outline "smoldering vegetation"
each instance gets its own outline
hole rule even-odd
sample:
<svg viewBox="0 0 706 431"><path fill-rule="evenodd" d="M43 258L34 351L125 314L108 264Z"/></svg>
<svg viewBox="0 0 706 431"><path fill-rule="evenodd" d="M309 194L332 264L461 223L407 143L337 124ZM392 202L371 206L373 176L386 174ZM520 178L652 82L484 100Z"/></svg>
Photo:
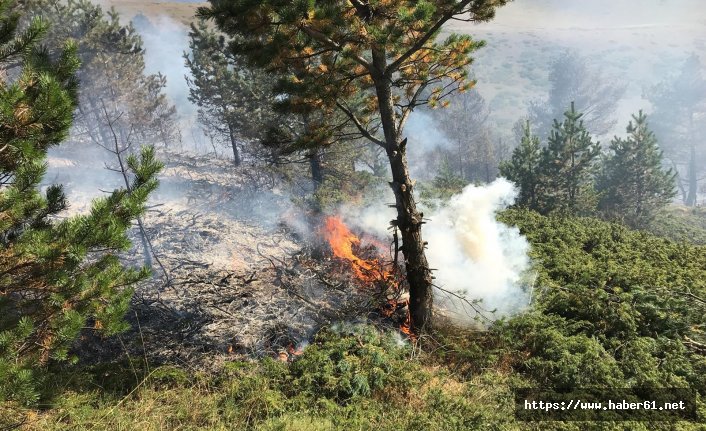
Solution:
<svg viewBox="0 0 706 431"><path fill-rule="evenodd" d="M466 2L321 2L181 1L152 3L135 0L0 0L0 127L0 429L220 429L313 431L339 429L413 430L528 429L698 429L706 419L706 125L706 16L698 0L512 0L473 0L476 23L447 18ZM651 399L653 388L686 388L694 406L672 423L655 410L630 422L522 421L526 406L516 388L630 388ZM434 36L435 20L446 22L435 42L416 43L425 28ZM619 411L599 419L625 419Z"/></svg>
<svg viewBox="0 0 706 431"><path fill-rule="evenodd" d="M375 259L392 260L390 223L395 212L381 203L392 204L383 154L361 141L282 158L267 152L252 131L231 133L207 115L218 108L196 104L191 93L195 77L182 56L193 56L188 27L158 10L132 10L119 18L144 49L142 76L150 77L153 105L145 107L154 121L142 126L157 134L136 132L135 120L143 109L118 98L101 109L107 98L99 93L112 85L96 80L94 88L83 88L82 106L95 115L76 127L68 143L50 151L47 184L64 183L71 205L67 215L87 209L92 199L123 185L116 153L127 155L146 143L156 145L166 165L143 222L150 245L145 246L137 226L131 262L151 262L155 278L137 289L135 312L127 317L158 339L183 324L183 337L160 345L162 358L177 353L187 345L194 346L183 358L205 349L219 354L272 352L306 339L316 328L333 319L336 304L359 301L354 281L341 284L321 275L341 268L322 239L320 212L341 215L358 236L375 237ZM706 160L702 126L704 99L693 103L692 152L682 138L683 127L663 113L679 111L698 84L688 80L701 73L706 37L699 26L702 19L687 0L667 7L661 2L640 2L640 16L626 6L594 3L580 6L563 2L517 2L500 11L495 22L469 27L449 26L489 41L477 55L471 70L478 82L475 88L451 98L448 108L419 108L411 117L404 131L410 145L410 170L418 182L425 212L429 259L435 275L440 309L462 322L488 321L522 312L529 305L535 280L527 242L516 228L495 221L496 213L514 204L518 188L499 178L499 165L510 158L521 137L521 125L529 118L535 133L545 140L555 119L560 118L573 100L591 133L605 143L614 135L623 135L630 114L644 108L657 130L666 165L676 171L681 192L673 202L701 204ZM321 320L311 308L332 309L330 316ZM321 163L322 178L312 178L315 158ZM240 149L241 165L232 166L234 148ZM282 338L270 347L262 347L267 337ZM682 88L666 88L686 75ZM113 85L111 91L134 91L127 86ZM242 122L248 122L254 112L241 112ZM265 120L270 126L284 120L277 116ZM350 318L367 315L361 307Z"/></svg>

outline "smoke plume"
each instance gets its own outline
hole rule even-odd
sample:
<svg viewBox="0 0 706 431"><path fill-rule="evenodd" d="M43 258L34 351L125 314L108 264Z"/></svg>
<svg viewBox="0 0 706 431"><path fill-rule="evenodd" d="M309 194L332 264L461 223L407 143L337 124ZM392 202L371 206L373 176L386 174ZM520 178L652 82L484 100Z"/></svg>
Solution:
<svg viewBox="0 0 706 431"><path fill-rule="evenodd" d="M425 217L430 220L424 226L423 235L428 244L427 257L436 277L435 299L439 308L453 319L460 321L469 321L478 316L469 303L480 299L476 306L484 316L492 319L510 315L520 311L528 305L530 296L531 274L528 242L515 227L508 226L496 220L496 213L513 203L517 193L513 184L501 178L490 184L479 186L469 185L459 194L444 202L440 202L436 209L425 209ZM382 236L388 234L384 229L395 216L394 209L375 206L354 213L350 208L341 211L342 214L356 214L348 222L367 232Z"/></svg>
<svg viewBox="0 0 706 431"><path fill-rule="evenodd" d="M470 301L481 299L480 308L490 311L496 310L495 317L505 316L520 310L528 304L529 294L527 283L530 261L528 257L529 245L517 228L508 226L495 220L496 212L512 204L516 197L516 189L510 182L501 178L485 186L467 186L460 194L453 197L430 216L430 221L425 227L424 236L429 243L428 258L432 267L438 269L434 274L438 286L450 294L437 289L436 295L439 305L447 309L461 319L468 318L471 307L453 295L458 295Z"/></svg>

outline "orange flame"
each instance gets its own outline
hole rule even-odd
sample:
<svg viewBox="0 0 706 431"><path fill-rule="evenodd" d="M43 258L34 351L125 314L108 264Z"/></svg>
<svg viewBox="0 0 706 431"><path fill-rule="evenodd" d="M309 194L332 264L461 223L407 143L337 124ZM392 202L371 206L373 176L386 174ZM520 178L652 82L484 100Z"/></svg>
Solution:
<svg viewBox="0 0 706 431"><path fill-rule="evenodd" d="M302 348L301 347L297 348L292 344L290 343L287 349L287 352L291 355L295 356L299 356L303 354L304 352Z"/></svg>
<svg viewBox="0 0 706 431"><path fill-rule="evenodd" d="M361 240L354 234L350 230L345 224L339 216L331 216L326 218L323 233L333 252L336 257L350 262L352 268L357 278L361 281L368 283L389 278L389 273L385 271L380 261L376 259L370 260L363 259L357 256L353 251L353 247L360 245Z"/></svg>
<svg viewBox="0 0 706 431"><path fill-rule="evenodd" d="M354 247L359 247L362 240L352 232L339 216L328 216L321 232L329 244L335 257L349 262L357 280L369 284L382 281L392 286L394 277L393 272L384 264L380 258L374 259L364 259L356 255ZM389 317L393 316L399 307L408 306L408 300L399 301L396 296L383 305L381 311L384 316ZM413 341L417 340L412 328L411 318L408 312L406 319L399 329ZM393 288L397 294L399 286ZM380 249L380 243L374 244Z"/></svg>

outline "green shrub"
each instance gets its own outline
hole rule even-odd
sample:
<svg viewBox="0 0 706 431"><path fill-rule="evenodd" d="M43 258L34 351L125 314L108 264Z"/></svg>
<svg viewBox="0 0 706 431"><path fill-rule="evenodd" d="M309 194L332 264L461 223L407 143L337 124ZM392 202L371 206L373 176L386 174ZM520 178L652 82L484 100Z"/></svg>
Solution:
<svg viewBox="0 0 706 431"><path fill-rule="evenodd" d="M385 335L370 327L351 325L340 325L331 329L326 329L318 333L313 343L306 349L306 353L291 365L292 388L295 392L315 398L325 397L343 405L362 397L368 397L384 388L400 391L401 395L407 392L412 384L411 377L414 373L414 365L407 362L405 356L408 352L390 335Z"/></svg>
<svg viewBox="0 0 706 431"><path fill-rule="evenodd" d="M518 226L531 242L533 259L541 264L534 294L534 311L497 324L492 330L502 341L503 348L516 351L514 367L540 384L564 387L587 386L622 387L644 386L671 387L690 387L702 392L706 389L706 375L702 374L704 358L688 345L687 339L703 343L706 321L704 304L693 298L706 297L706 248L673 242L617 225L586 218L544 217L529 211L510 210L499 216L504 222Z"/></svg>

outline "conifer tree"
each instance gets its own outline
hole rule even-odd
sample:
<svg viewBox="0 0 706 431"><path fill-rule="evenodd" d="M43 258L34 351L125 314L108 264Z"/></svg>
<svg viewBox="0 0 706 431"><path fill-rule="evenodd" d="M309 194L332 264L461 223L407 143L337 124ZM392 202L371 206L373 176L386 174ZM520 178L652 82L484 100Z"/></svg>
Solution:
<svg viewBox="0 0 706 431"><path fill-rule="evenodd" d="M695 206L697 202L698 185L703 169L703 159L706 148L706 125L703 120L706 110L706 78L703 74L703 65L698 55L692 54L685 61L677 74L672 76L648 91L646 96L652 103L654 111L651 115L651 122L661 146L674 165L680 167L677 172L686 170L685 183L678 181L684 203L688 206Z"/></svg>
<svg viewBox="0 0 706 431"><path fill-rule="evenodd" d="M311 126L307 144L328 143L346 126L354 126L360 136L385 149L392 176L391 186L396 198L397 217L392 224L401 231L403 256L410 290L410 313L414 329L422 329L430 323L433 299L431 271L425 255L422 233L423 215L417 208L407 162L407 141L404 137L404 126L411 112L420 105L438 106L450 93L470 89L474 82L468 78L467 67L471 62L470 54L484 44L469 37L454 34L437 41L442 26L452 19L473 22L487 21L493 18L496 7L504 5L509 0L339 1L322 2L270 0L210 0L210 7L201 7L198 13L201 17L214 20L220 30L233 37L230 48L234 54L246 56L251 62L283 77L277 88L288 96L286 102L291 111L327 113L339 112L347 123L325 121Z"/></svg>
<svg viewBox="0 0 706 431"><path fill-rule="evenodd" d="M510 159L499 166L500 175L513 182L519 189L519 195L515 204L537 211L540 209L539 204L542 193L547 191L542 189L542 151L539 138L532 134L529 121L526 121L523 127L523 135L519 146L515 148Z"/></svg>
<svg viewBox="0 0 706 431"><path fill-rule="evenodd" d="M576 111L574 103L565 113L563 122L554 119L554 125L548 139L547 145L542 152L542 175L546 180L546 185L543 202L540 202L540 212L547 213L553 211L559 211L574 214L588 214L594 211L597 203L593 184L596 158L600 155L600 144L593 141L582 120L582 114Z"/></svg>
<svg viewBox="0 0 706 431"><path fill-rule="evenodd" d="M610 153L605 157L597 185L598 190L601 194L599 209L607 218L622 220L628 225L635 228L645 227L653 218L657 210L668 204L675 195L675 175L671 169L665 171L662 166L662 153L659 149L654 133L649 130L646 116L641 110L627 126L628 137L624 139L616 137L611 141L609 149Z"/></svg>
<svg viewBox="0 0 706 431"><path fill-rule="evenodd" d="M127 249L130 243L126 234L134 218L143 212L147 196L158 186L155 176L161 167L150 147L127 160L132 180L131 188L115 190L110 196L95 200L89 214L61 219L53 217L68 206L61 186L50 186L43 194L39 187L46 169L46 151L68 137L78 96L76 74L79 66L76 44L67 43L61 51L51 56L36 44L47 31L46 21L32 19L26 30L17 33L18 15L10 12L13 5L9 0L0 0L0 57L3 67L12 64L19 67L11 77L4 77L0 83L0 400L10 399L29 404L37 400L37 386L44 367L52 360L67 360L72 343L83 328L90 327L109 335L125 328L123 317L131 296L130 286L147 275L145 270L125 268L118 260L117 253Z"/></svg>
<svg viewBox="0 0 706 431"><path fill-rule="evenodd" d="M272 108L274 101L272 90L274 82L263 72L246 64L245 59L239 56L229 55L224 37L217 34L213 29L209 29L205 21L201 20L197 24L191 23L189 51L184 54L185 62L191 73L191 77L186 79L190 90L189 100L198 106L199 121L208 129L214 131L232 148L235 167L241 164L242 156L239 144L261 136L262 132L270 127L275 120Z"/></svg>
<svg viewBox="0 0 706 431"><path fill-rule="evenodd" d="M57 49L67 40L73 40L77 46L77 54L81 62L77 75L81 85L72 141L79 141L86 136L90 142L106 147L112 147L112 136L104 110L108 111L107 118L118 119L113 125L123 141L131 140L140 144L167 146L180 138L176 120L176 108L170 103L165 94L166 78L160 74L149 74L145 72L144 50L142 38L131 23L121 24L119 15L113 8L105 12L102 7L87 0L25 0L28 17L38 16L44 18L51 26L44 43L50 51Z"/></svg>

